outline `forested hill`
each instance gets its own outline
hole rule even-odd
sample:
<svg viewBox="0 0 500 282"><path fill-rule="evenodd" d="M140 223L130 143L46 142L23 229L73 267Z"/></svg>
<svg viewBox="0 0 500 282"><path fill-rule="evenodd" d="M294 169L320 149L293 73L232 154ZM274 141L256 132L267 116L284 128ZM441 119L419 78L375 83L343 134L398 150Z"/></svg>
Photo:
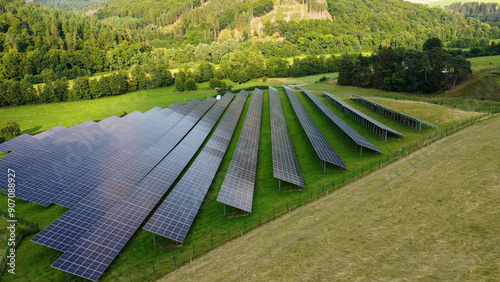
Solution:
<svg viewBox="0 0 500 282"><path fill-rule="evenodd" d="M50 7L66 11L77 11L85 8L91 6L98 4L98 3L106 1L107 0L27 0L26 3L36 2L44 6Z"/></svg>
<svg viewBox="0 0 500 282"><path fill-rule="evenodd" d="M496 26L486 31L479 21L467 20L458 15L447 12L439 8L431 8L399 0L261 0L254 1L247 0L188 0L109 0L96 6L87 9L94 12L94 16L112 22L118 15L121 19L134 17L141 26L146 26L158 33L164 47L176 44L190 44L209 43L224 35L224 31L232 31L231 35L244 40L255 38L268 38L274 34L284 37L287 41L298 46L303 53L309 50L313 53L352 51L370 51L381 44L396 47L419 48L429 37L438 37L445 42L449 42L459 37L473 38L498 37L499 30ZM329 17L318 17L325 20L303 20L315 17L317 13L327 13ZM304 11L311 17L304 17Z"/></svg>
<svg viewBox="0 0 500 282"><path fill-rule="evenodd" d="M428 38L438 37L446 44L458 38L478 38L487 39L498 38L499 28L484 25L478 20L447 12L441 9L432 9L398 0L280 0L276 1L268 0L212 0L205 2L198 0L110 0L100 4L104 7L91 16L42 7L37 4L28 4L15 0L0 0L0 79L25 80L30 83L41 83L44 76L69 79L97 72L116 70L127 70L134 65L162 64L171 67L183 67L184 62L203 61L219 64L223 56L236 50L246 51L268 58L288 57L303 54L327 54L348 52L373 51L381 45L419 49ZM330 16L322 20L300 20L306 18L293 13L299 10L314 16L328 10ZM256 20L261 20L261 26L252 25ZM181 12L179 18L172 24L178 13L179 8Z"/></svg>

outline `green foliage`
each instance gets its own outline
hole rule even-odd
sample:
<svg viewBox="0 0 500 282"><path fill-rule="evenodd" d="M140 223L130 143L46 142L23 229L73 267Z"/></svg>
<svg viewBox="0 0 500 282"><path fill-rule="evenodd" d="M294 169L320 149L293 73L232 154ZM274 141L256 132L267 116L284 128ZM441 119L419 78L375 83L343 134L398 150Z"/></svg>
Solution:
<svg viewBox="0 0 500 282"><path fill-rule="evenodd" d="M197 89L197 86L195 80L192 78L188 78L185 83L185 89L188 91L193 91Z"/></svg>
<svg viewBox="0 0 500 282"><path fill-rule="evenodd" d="M372 87L388 91L430 93L439 92L450 89L463 81L472 75L471 64L463 56L453 56L449 53L436 47L436 44L429 44L428 49L433 51L422 52L413 50L408 51L401 49L395 50L391 47L381 47L377 54L367 58L360 55L353 65L350 55L344 55L341 63L341 67L338 79L338 85L351 85L363 87Z"/></svg>
<svg viewBox="0 0 500 282"><path fill-rule="evenodd" d="M76 79L75 78L72 90L74 97L78 100L88 100L92 98L90 90L89 81L88 77L80 77Z"/></svg>
<svg viewBox="0 0 500 282"><path fill-rule="evenodd" d="M183 92L185 89L185 83L183 79L180 75L176 75L175 78L175 83L174 85L176 90L180 92Z"/></svg>
<svg viewBox="0 0 500 282"><path fill-rule="evenodd" d="M349 85L352 83L353 63L351 57L347 54L343 54L340 66L340 70L337 83L340 85Z"/></svg>
<svg viewBox="0 0 500 282"><path fill-rule="evenodd" d="M500 5L497 3L489 3L471 2L461 3L453 3L445 8L450 9L464 15L466 17L471 17L476 18L484 22L500 22Z"/></svg>
<svg viewBox="0 0 500 282"><path fill-rule="evenodd" d="M442 43L440 39L438 38L430 38L424 43L423 48L422 46L423 51L429 52L434 50L435 49L442 49Z"/></svg>
<svg viewBox="0 0 500 282"><path fill-rule="evenodd" d="M0 137L2 138L6 141L11 139L21 134L20 126L16 122L11 120L6 120L0 127Z"/></svg>
<svg viewBox="0 0 500 282"><path fill-rule="evenodd" d="M218 79L214 78L210 80L209 85L209 86L211 89L220 88L226 87L226 83Z"/></svg>
<svg viewBox="0 0 500 282"><path fill-rule="evenodd" d="M85 8L91 6L95 5L102 2L104 2L107 0L34 0L38 3L44 6L50 7L63 10L66 11L77 11Z"/></svg>

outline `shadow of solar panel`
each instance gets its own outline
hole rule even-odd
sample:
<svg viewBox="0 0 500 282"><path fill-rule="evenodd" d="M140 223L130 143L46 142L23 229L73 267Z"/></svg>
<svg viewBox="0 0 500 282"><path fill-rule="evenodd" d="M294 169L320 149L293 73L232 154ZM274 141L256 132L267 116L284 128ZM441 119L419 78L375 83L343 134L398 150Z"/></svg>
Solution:
<svg viewBox="0 0 500 282"><path fill-rule="evenodd" d="M303 187L304 185L295 155L288 130L278 91L274 87L269 87L270 106L271 126L272 151L273 157L273 173L275 178Z"/></svg>

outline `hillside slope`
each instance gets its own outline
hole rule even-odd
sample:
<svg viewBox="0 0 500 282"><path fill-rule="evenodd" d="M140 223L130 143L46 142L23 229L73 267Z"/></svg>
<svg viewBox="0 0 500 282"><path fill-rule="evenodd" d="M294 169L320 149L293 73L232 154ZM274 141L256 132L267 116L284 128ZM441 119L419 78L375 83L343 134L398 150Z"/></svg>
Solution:
<svg viewBox="0 0 500 282"><path fill-rule="evenodd" d="M471 127L433 144L323 199L306 206L278 220L245 235L241 238L211 252L163 279L175 281L197 281L208 277L212 280L251 280L255 281L272 280L390 280L403 278L410 280L499 280L500 228L499 220L500 186L498 174L500 153L497 149L500 145L500 117L496 117Z"/></svg>

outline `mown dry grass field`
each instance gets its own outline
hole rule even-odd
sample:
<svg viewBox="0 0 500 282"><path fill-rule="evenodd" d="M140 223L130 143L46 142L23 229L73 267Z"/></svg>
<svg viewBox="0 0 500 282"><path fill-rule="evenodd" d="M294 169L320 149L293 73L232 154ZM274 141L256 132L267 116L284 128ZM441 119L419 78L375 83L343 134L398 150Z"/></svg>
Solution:
<svg viewBox="0 0 500 282"><path fill-rule="evenodd" d="M215 280L341 280L455 280L500 281L500 186L499 181L500 159L500 117L497 116L468 128L430 145L403 159L390 165L327 197L298 209L283 217L251 232L232 242L207 254L168 276L163 280L182 281Z"/></svg>

